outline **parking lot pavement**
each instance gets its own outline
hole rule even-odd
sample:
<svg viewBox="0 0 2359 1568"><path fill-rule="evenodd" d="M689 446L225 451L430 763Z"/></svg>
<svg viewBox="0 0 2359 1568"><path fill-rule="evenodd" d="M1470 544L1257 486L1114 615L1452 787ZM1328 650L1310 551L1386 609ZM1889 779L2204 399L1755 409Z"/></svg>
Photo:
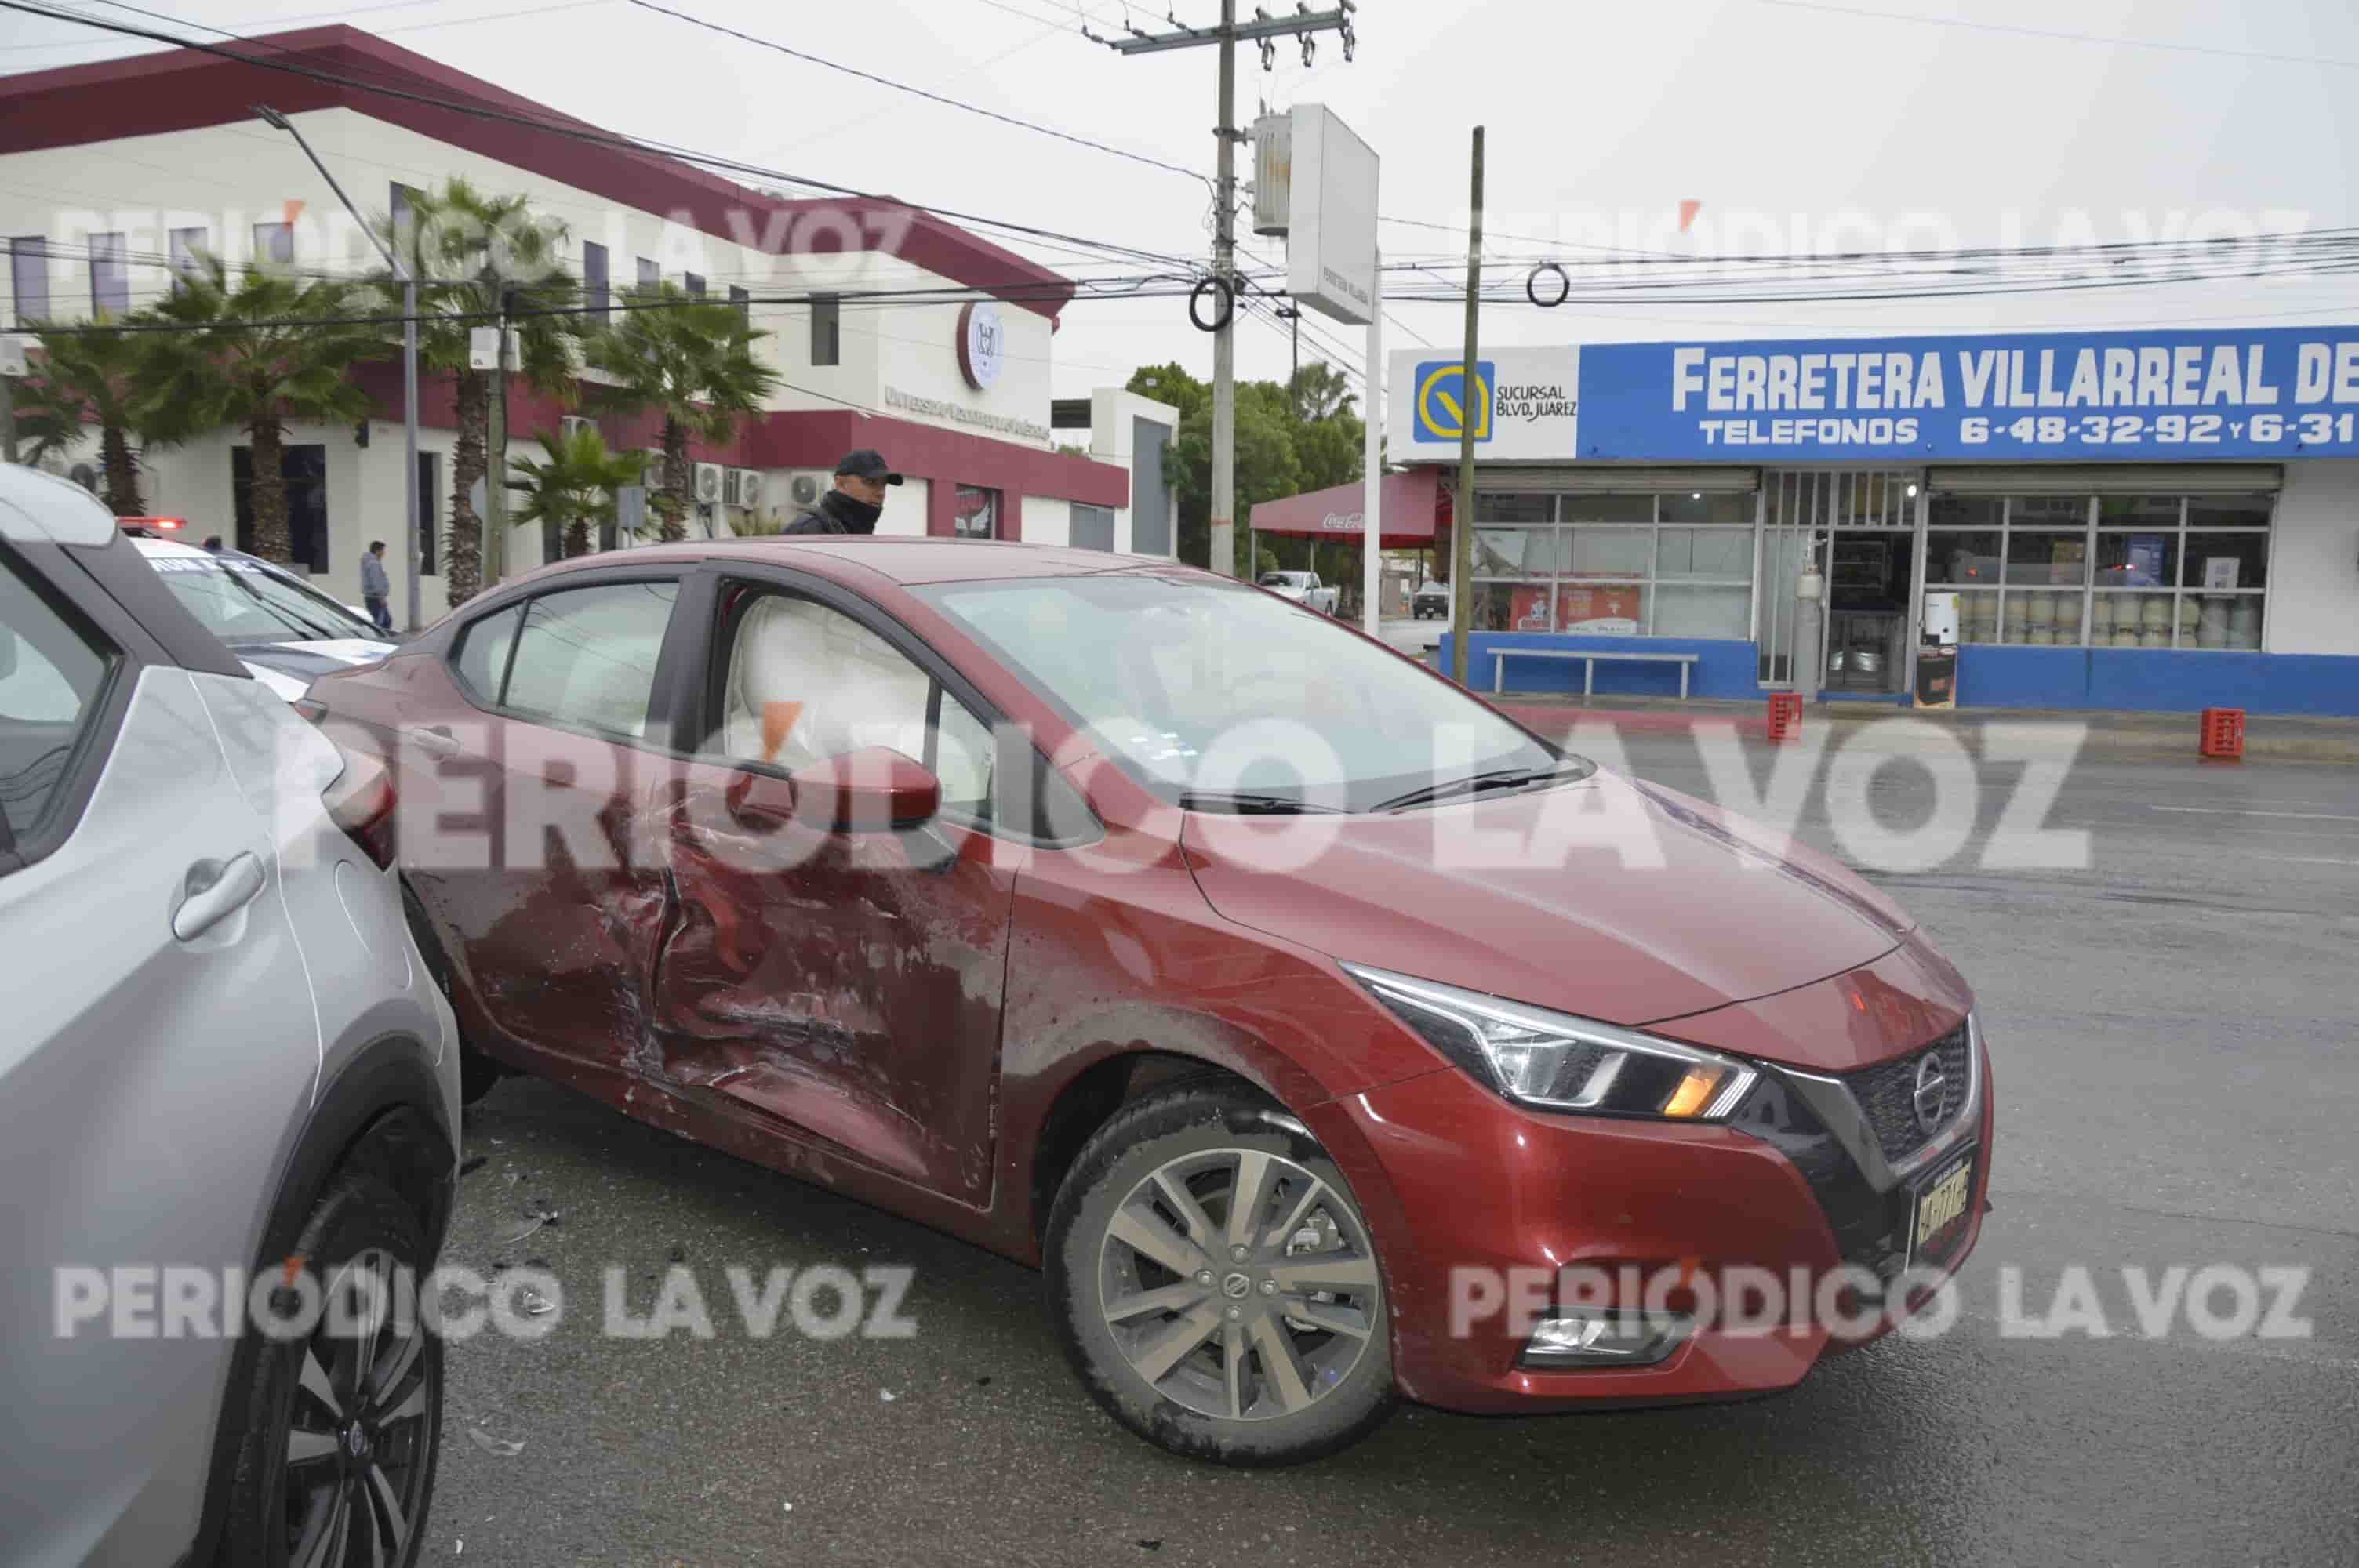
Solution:
<svg viewBox="0 0 2359 1568"><path fill-rule="evenodd" d="M1437 647L1440 637L1447 628L1447 622L1437 619L1424 619L1404 616L1386 618L1380 622L1379 634L1384 641L1399 651L1417 656L1422 656Z"/></svg>
<svg viewBox="0 0 2359 1568"><path fill-rule="evenodd" d="M537 1344L484 1334L452 1346L441 1478L424 1561L509 1563L1220 1563L1291 1561L1466 1564L1585 1561L1991 1563L2359 1562L2359 1142L2350 1125L2359 1100L2359 773L2344 767L2118 762L2076 767L2047 825L2091 834L2089 865L2017 871L1984 863L2017 770L1986 766L1975 834L1944 864L1877 877L1974 981L1994 1053L1999 1116L1990 1220L1962 1281L1957 1328L1828 1361L1791 1393L1741 1405L1614 1414L1476 1420L1413 1409L1341 1457L1280 1473L1224 1472L1169 1458L1116 1430L1070 1376L1043 1318L1038 1276L941 1236L656 1131L546 1083L505 1082L472 1116L452 1261L548 1265L566 1292L555 1331ZM725 1268L908 1266L912 1338L752 1336L741 1325ZM2136 1289L2212 1264L2307 1272L2288 1314L2310 1322L2308 1337L2203 1336L2180 1314L2156 1338L2140 1330ZM620 1265L631 1311L646 1314L675 1257L703 1289L716 1336L634 1340L603 1335L602 1271ZM1632 771L1678 788L1710 793L1690 737L1641 734L1625 747ZM1932 802L1922 771L1899 762L1879 771L1867 798L1887 827L1921 818ZM1839 850L1837 827L1813 795L1799 836ZM507 1243L544 1202L560 1222ZM524 1448L495 1454L466 1435L470 1425Z"/></svg>

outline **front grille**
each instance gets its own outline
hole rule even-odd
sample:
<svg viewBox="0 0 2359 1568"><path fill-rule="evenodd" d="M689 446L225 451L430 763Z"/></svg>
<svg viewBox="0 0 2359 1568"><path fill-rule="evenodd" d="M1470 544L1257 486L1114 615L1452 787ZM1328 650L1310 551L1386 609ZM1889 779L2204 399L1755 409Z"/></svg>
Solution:
<svg viewBox="0 0 2359 1568"><path fill-rule="evenodd" d="M1968 1024L1962 1021L1950 1034L1907 1056L1846 1076L1845 1080L1887 1162L1905 1159L1953 1123L1966 1103L1971 1067ZM1936 1109L1930 1096L1925 1108L1933 1110L1930 1128L1920 1119L1918 1097L1920 1073L1929 1057L1937 1061L1941 1080Z"/></svg>

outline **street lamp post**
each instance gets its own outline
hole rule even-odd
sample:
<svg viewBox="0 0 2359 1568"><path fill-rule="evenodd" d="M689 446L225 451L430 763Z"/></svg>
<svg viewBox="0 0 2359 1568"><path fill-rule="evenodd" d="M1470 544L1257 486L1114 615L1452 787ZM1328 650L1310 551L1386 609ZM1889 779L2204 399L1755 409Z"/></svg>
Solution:
<svg viewBox="0 0 2359 1568"><path fill-rule="evenodd" d="M413 633L421 628L419 532L422 517L419 490L418 412L418 286L415 274L367 222L299 129L283 114L266 105L255 105L255 112L270 125L291 135L325 180L342 206L369 237L404 289L403 369L406 454L405 486L407 518L404 532L406 582L406 629Z"/></svg>

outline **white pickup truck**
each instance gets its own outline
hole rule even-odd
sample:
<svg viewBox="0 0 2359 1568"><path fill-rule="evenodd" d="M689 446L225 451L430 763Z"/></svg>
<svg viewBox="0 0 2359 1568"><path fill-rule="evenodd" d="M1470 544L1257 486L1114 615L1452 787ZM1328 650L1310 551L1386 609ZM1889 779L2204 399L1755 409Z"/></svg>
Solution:
<svg viewBox="0 0 2359 1568"><path fill-rule="evenodd" d="M1323 585L1316 573L1298 570L1278 570L1264 572L1258 579L1258 586L1330 616L1337 614L1340 589Z"/></svg>

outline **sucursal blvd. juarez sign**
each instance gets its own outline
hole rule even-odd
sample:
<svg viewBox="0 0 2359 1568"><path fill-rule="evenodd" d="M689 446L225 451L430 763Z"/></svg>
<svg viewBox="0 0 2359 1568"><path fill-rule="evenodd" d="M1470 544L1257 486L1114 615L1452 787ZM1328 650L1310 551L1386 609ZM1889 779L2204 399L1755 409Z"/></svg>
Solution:
<svg viewBox="0 0 2359 1568"><path fill-rule="evenodd" d="M2201 331L2117 331L2047 335L1589 345L1576 350L1503 350L1478 369L1471 403L1460 363L1399 355L1393 363L1395 428L1410 427L1409 460L1446 460L1470 410L1482 460L1749 462L1813 460L2139 460L2359 456L2359 327Z"/></svg>

